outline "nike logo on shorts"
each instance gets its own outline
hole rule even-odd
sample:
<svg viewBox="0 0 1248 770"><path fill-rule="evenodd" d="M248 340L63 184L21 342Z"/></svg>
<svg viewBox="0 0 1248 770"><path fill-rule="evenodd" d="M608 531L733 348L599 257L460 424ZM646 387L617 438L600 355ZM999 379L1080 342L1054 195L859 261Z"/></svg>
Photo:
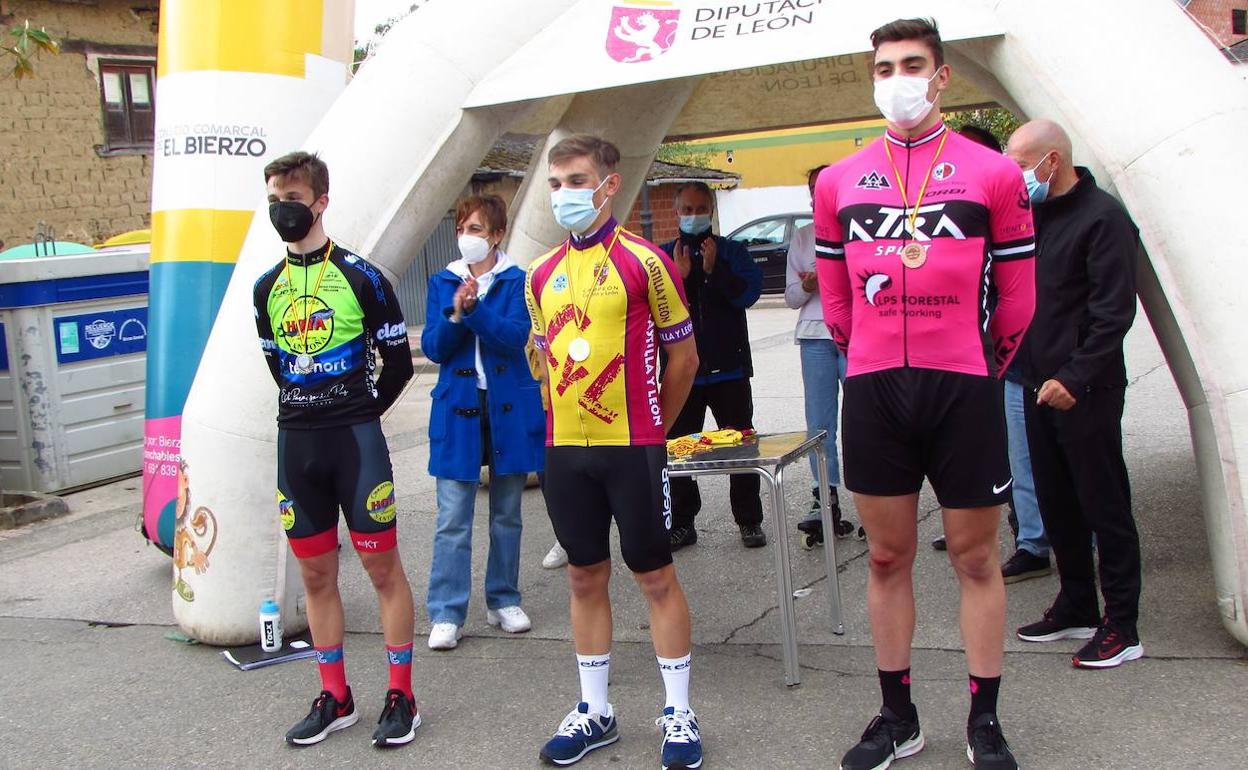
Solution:
<svg viewBox="0 0 1248 770"><path fill-rule="evenodd" d="M1012 477L1011 479L1004 484L999 486L995 485L993 487L992 492L994 495L999 494L1009 488L1013 481Z"/></svg>

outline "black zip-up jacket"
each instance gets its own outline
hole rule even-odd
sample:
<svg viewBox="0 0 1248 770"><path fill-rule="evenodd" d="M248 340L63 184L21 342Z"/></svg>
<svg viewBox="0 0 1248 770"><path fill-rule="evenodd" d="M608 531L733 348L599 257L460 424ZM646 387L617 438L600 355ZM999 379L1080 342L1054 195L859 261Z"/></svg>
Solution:
<svg viewBox="0 0 1248 770"><path fill-rule="evenodd" d="M1036 310L1018 356L1025 385L1036 389L1049 379L1058 380L1077 400L1088 389L1126 386L1123 340L1133 322L1136 309L1136 271L1139 232L1120 202L1098 187L1090 170L1077 166L1078 183L1064 195L1036 204L1033 210L1036 233Z"/></svg>
<svg viewBox="0 0 1248 770"><path fill-rule="evenodd" d="M762 272L746 248L740 243L708 232L695 235L681 234L678 240L665 243L660 247L674 260L676 243L685 243L690 249L691 269L683 284L691 318L700 362L694 384L708 384L719 381L723 374L730 378L751 377L753 373L746 312L758 299L761 292ZM701 245L708 237L716 240L716 262L709 277L703 270Z"/></svg>

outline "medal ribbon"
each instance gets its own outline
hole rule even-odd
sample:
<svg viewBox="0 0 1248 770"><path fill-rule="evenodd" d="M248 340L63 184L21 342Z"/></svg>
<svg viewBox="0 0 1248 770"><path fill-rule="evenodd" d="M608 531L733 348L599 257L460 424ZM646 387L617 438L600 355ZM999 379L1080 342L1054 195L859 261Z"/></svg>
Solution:
<svg viewBox="0 0 1248 770"><path fill-rule="evenodd" d="M590 304L596 293L597 286L599 285L598 276L609 258L610 253L617 241L623 227L617 226L612 239L598 263L595 267L591 276L592 284L585 302L584 309L579 308L576 303L577 293L572 278L574 271L566 268L571 296L571 302L578 334L583 333L585 322ZM582 250L576 249L577 253L584 254Z"/></svg>
<svg viewBox="0 0 1248 770"><path fill-rule="evenodd" d="M307 338L309 329L310 316L309 303L305 300L304 309L304 316L301 329L300 342L302 348L301 353L308 354ZM329 239L320 272L312 293L309 297L315 297L318 293L327 268L334 245ZM285 264L285 271L292 310L298 297L294 295L295 290L290 272L290 260L288 254ZM305 293L306 291L306 274L307 268L305 264Z"/></svg>
<svg viewBox="0 0 1248 770"><path fill-rule="evenodd" d="M913 237L915 232L914 228L918 216L919 210L934 168L937 163L949 134L947 126L927 171L916 201L909 215L907 231ZM906 187L899 170L893 158L890 147L890 142L885 137L884 145L885 151L896 177L903 205L903 209L910 210L909 204L907 200ZM905 233L903 233L903 242L905 239Z"/></svg>

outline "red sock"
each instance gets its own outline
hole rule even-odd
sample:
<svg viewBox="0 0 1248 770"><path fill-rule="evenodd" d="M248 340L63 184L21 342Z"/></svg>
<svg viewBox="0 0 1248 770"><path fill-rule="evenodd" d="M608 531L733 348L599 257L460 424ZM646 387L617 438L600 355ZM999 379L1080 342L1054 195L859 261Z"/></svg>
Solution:
<svg viewBox="0 0 1248 770"><path fill-rule="evenodd" d="M413 645L410 641L407 645L398 646L386 645L387 656L389 661L389 688L401 691L410 699L414 700L411 682L411 676Z"/></svg>
<svg viewBox="0 0 1248 770"><path fill-rule="evenodd" d="M334 647L316 647L316 657L321 678L323 690L328 690L341 705L346 703L348 696L348 687L345 675L345 666L343 654L343 647L341 644Z"/></svg>

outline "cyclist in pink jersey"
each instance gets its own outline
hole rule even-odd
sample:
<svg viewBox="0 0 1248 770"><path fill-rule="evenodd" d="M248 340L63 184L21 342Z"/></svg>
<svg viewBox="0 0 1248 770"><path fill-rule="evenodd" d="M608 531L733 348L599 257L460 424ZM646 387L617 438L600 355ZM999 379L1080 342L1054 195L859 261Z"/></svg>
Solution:
<svg viewBox="0 0 1248 770"><path fill-rule="evenodd" d="M938 32L933 21L915 19L894 21L873 32L875 101L888 123L886 136L821 173L815 191L816 267L829 332L848 357L842 428L845 486L853 492L870 547L868 606L884 704L859 741L842 759L842 770L880 770L923 749L924 739L910 694L910 657L915 615L912 570L916 548L918 495L926 476L942 508L949 555L961 586L961 624L968 660L971 707L967 727L967 756L977 768L1013 770L1018 766L1003 736L996 714L1004 644L1005 595L997 543L998 516L1011 484L1000 377L1020 344L1034 309L1034 236L1029 197L1016 163L948 130L935 103L951 81Z"/></svg>

